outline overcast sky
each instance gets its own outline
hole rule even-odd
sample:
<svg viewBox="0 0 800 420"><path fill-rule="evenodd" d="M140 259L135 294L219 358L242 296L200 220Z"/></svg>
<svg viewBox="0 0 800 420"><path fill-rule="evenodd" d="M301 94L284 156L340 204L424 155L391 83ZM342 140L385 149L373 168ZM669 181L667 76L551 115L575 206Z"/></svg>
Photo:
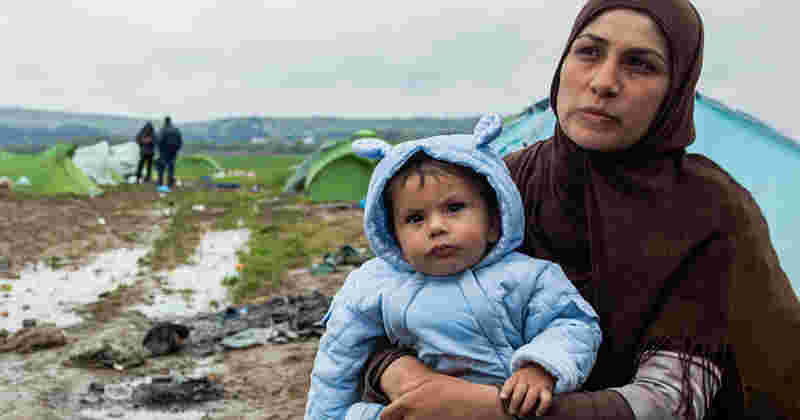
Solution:
<svg viewBox="0 0 800 420"><path fill-rule="evenodd" d="M572 22L584 0L405 0L401 1L209 0L141 0L122 2L103 0L43 1L9 1L0 13L0 39L4 39L0 70L1 106L18 106L56 110L105 113L157 119L168 113L179 122L248 115L273 116L301 116L318 115L356 117L474 114L489 111L512 113L547 94L552 74ZM797 7L791 2L772 0L695 0L706 24L706 53L700 91L759 117L796 138L800 136L797 106L800 62L794 21Z"/></svg>

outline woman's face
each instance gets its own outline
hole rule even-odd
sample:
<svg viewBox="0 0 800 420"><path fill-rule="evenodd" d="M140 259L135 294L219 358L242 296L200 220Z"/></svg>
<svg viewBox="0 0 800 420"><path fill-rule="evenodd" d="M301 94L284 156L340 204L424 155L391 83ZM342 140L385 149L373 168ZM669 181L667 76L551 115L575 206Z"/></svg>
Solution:
<svg viewBox="0 0 800 420"><path fill-rule="evenodd" d="M668 91L670 82L670 65L667 42L660 29L649 16L627 9L617 9L603 13L586 26L573 42L562 64L559 88L557 95L557 113L561 127L568 137L583 148L600 151L612 151L625 149L638 142L647 131Z"/></svg>

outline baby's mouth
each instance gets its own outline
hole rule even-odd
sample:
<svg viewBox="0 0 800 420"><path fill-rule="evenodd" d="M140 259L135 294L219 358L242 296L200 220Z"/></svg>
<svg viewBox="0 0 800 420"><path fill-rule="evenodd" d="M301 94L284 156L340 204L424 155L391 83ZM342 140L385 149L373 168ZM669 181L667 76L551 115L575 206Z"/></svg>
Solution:
<svg viewBox="0 0 800 420"><path fill-rule="evenodd" d="M435 247L430 250L429 254L435 257L442 258L449 257L453 255L457 252L457 248L453 246L447 245L440 245Z"/></svg>

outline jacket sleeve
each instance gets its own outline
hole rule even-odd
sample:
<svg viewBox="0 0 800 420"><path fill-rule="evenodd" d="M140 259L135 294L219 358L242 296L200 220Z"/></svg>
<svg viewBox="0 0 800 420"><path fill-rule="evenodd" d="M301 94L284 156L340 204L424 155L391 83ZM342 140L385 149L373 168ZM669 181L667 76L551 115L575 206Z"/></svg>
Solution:
<svg viewBox="0 0 800 420"><path fill-rule="evenodd" d="M598 316L592 307L581 296L558 265L550 264L542 271L534 272L536 279L530 279L534 284L524 320L524 329L523 334L526 344L515 351L512 357L512 371L516 371L532 361L539 364L556 378L555 393L574 391L579 388L587 378L595 362L602 337Z"/></svg>
<svg viewBox="0 0 800 420"><path fill-rule="evenodd" d="M327 329L321 338L311 375L311 380L306 407L305 419L377 419L384 408L380 404L360 402L359 384L361 371L369 356L375 349L379 338L385 336L380 309L380 297L366 296L370 289L358 287L357 276L366 274L357 270L349 275L348 280L334 299L328 312L323 319Z"/></svg>

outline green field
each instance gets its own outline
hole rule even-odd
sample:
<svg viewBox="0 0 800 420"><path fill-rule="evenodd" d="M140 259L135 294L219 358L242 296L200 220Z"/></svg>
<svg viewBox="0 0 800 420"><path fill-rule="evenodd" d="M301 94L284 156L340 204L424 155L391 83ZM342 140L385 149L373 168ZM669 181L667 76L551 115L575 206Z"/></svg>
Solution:
<svg viewBox="0 0 800 420"><path fill-rule="evenodd" d="M267 187L276 194L291 174L293 166L302 162L305 156L301 155L252 155L206 155L212 158L227 171L236 170L255 172L255 177L241 176L227 176L223 178L214 178L214 182L239 183L245 186L257 184ZM176 166L176 176L180 178L193 179L203 176L214 176L215 171L199 165L182 165L183 161L179 160Z"/></svg>

